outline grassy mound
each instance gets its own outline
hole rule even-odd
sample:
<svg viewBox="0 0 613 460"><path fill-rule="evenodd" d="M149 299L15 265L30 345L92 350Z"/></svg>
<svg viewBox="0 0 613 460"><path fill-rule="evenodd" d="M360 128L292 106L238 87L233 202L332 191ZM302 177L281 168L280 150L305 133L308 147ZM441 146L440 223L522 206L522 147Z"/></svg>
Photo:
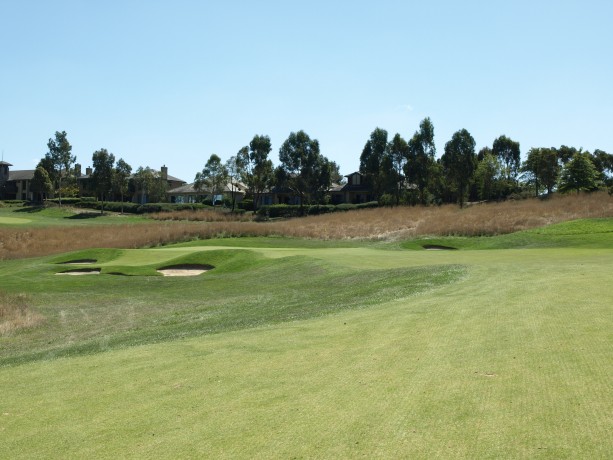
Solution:
<svg viewBox="0 0 613 460"><path fill-rule="evenodd" d="M8 297L27 290L27 310L42 317L42 323L1 336L0 458L570 458L610 458L613 451L611 436L612 314L613 235L609 221L597 219L543 228L511 235L477 239L441 238L440 244L461 248L456 251L425 251L421 245L435 242L434 238L400 243L362 243L333 244L282 238L223 240L153 249L73 253L60 257L4 261L0 273ZM171 279L158 276L104 276L105 271L120 267L141 275L155 267L200 261L216 266L207 276ZM54 277L60 262L74 257L96 257L103 274L97 277Z"/></svg>

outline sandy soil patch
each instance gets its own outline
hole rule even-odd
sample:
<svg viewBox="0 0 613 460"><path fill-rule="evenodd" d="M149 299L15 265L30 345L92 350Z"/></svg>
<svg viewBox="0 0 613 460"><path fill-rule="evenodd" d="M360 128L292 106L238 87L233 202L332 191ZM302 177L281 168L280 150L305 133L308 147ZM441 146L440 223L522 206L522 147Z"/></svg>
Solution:
<svg viewBox="0 0 613 460"><path fill-rule="evenodd" d="M161 268L156 270L164 276L196 276L206 272L212 269L212 266L202 265L189 265L178 265L166 267Z"/></svg>
<svg viewBox="0 0 613 460"><path fill-rule="evenodd" d="M422 247L426 250L439 250L437 251L444 250L457 250L457 248L444 246L440 245L423 245Z"/></svg>
<svg viewBox="0 0 613 460"><path fill-rule="evenodd" d="M79 270L74 270L56 273L56 275L70 275L74 276L85 275L99 275L101 270L99 269L83 269Z"/></svg>
<svg viewBox="0 0 613 460"><path fill-rule="evenodd" d="M76 259L78 260L73 260L61 263L64 265L86 265L94 263L98 262L97 261L96 259Z"/></svg>

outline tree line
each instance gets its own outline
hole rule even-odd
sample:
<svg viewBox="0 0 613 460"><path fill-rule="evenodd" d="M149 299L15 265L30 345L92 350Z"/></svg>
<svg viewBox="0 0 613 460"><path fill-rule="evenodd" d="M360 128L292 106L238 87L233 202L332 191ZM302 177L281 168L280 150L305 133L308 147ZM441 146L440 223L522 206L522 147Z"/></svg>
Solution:
<svg viewBox="0 0 613 460"><path fill-rule="evenodd" d="M148 167L139 167L133 174L131 166L122 158L115 161L115 155L103 147L92 154L92 173L89 179L91 187L88 192L95 193L96 197L102 201L102 210L104 210L104 202L117 196L122 203L129 194L137 191L147 195L152 201L161 201L165 200L166 182L162 180L160 172ZM77 182L79 173L76 168L76 156L72 155L72 147L67 138L67 133L58 131L53 138L49 139L47 146L48 150L35 169L31 185L31 189L38 197L41 202L45 196L56 195L61 206L63 197L77 197L80 192Z"/></svg>
<svg viewBox="0 0 613 460"><path fill-rule="evenodd" d="M434 127L430 118L425 118L408 142L398 132L390 139L386 130L376 127L367 140L360 156L359 171L370 191L372 200L386 205L459 203L462 207L466 201L504 200L513 197L575 191L592 191L607 186L613 193L613 155L598 149L592 153L568 146L531 148L522 163L519 143L503 134L477 152L475 140L466 129L457 130L445 145L443 154L438 159L434 138ZM235 204L234 194L243 183L256 210L261 205L263 194L274 188L285 189L298 199L299 204L325 203L330 200L329 191L333 184L342 184L343 178L338 165L321 154L319 142L303 131L291 132L279 149L279 165L275 167L270 157L272 145L269 135L257 135L224 163L217 154L212 154L194 178L194 188L215 197L223 194L229 184L233 209ZM161 180L160 173L148 167L139 167L133 175L131 166L121 158L116 162L113 154L102 148L92 154L93 172L90 179L98 198L103 201L112 195L120 196L122 202L129 191L138 191L149 196L149 201L164 201L165 181ZM47 152L38 165L32 183L32 190L42 195L56 192L61 203L62 194L75 196L74 165L76 160L66 134L62 130L49 139Z"/></svg>
<svg viewBox="0 0 613 460"><path fill-rule="evenodd" d="M549 194L556 190L561 192L578 191L593 191L604 186L612 186L613 156L599 149L592 153L571 147L530 148L524 162L521 161L520 144L505 135L496 138L491 147L487 146L476 152L476 143L471 134L465 129L458 130L445 145L443 154L437 160L433 124L429 118L425 118L409 141L405 141L399 133L389 140L387 130L375 128L366 143L360 158L360 172L368 179L377 199L387 204L426 204L458 202L461 206L467 201L503 200L513 196Z"/></svg>

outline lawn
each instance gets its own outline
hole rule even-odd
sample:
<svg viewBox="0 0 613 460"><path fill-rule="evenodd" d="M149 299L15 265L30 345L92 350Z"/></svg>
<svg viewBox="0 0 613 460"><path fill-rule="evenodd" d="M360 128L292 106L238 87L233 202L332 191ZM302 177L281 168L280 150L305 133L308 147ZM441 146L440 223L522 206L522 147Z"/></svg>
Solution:
<svg viewBox="0 0 613 460"><path fill-rule="evenodd" d="M107 213L103 214L94 211L74 208L66 205L62 207L56 206L43 207L39 206L0 206L0 226L16 226L20 227L26 224L31 227L67 226L96 225L121 224L142 222L146 220L144 217L132 215L121 215L117 213Z"/></svg>
<svg viewBox="0 0 613 460"><path fill-rule="evenodd" d="M610 434L613 427L613 322L610 280L613 267L613 220L584 220L507 236L472 240L455 251L425 251L422 240L402 243L325 243L285 238L216 240L145 250L87 250L59 256L3 262L0 270L5 292L27 292L30 308L44 316L43 324L0 337L0 414L0 458L186 458L398 458L611 458L613 450ZM160 277L155 268L187 263L213 264L213 270L193 278ZM54 274L69 267L61 263L77 259L95 259L100 276L61 277ZM557 238L555 246L540 237L545 233Z"/></svg>

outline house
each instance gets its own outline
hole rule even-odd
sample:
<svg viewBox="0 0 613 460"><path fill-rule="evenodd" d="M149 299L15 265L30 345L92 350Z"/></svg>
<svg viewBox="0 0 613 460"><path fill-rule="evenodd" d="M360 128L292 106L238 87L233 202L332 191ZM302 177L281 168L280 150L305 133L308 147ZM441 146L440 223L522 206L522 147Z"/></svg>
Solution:
<svg viewBox="0 0 613 460"><path fill-rule="evenodd" d="M169 190L165 193L171 203L200 203L205 200L209 200L213 201L213 197L207 191L201 190L199 191L194 188L194 183L190 184L186 184ZM238 183L229 183L224 186L221 195L217 195L214 197L216 202L227 200L232 200L233 191L236 203L240 203L246 195L246 186L240 182Z"/></svg>
<svg viewBox="0 0 613 460"><path fill-rule="evenodd" d="M327 193L330 197L330 203L335 205L345 203L358 204L374 200L372 191L364 176L358 172L353 173L345 176L347 179L347 184L332 184ZM300 197L292 190L286 187L273 186L270 190L265 191L260 197L260 206L265 205L283 204L296 205L300 205Z"/></svg>
<svg viewBox="0 0 613 460"><path fill-rule="evenodd" d="M364 176L360 172L355 172L345 176L347 179L347 183L342 185L338 185L331 188L330 192L332 204L350 203L355 204L373 201L373 193Z"/></svg>
<svg viewBox="0 0 613 460"><path fill-rule="evenodd" d="M165 193L168 197L168 190L172 190L180 187L186 185L186 181L169 175L167 166L163 165L159 172L154 171L162 182L163 188L162 195ZM144 204L150 201L149 194L145 191L140 189L134 180L136 176L132 175L130 179L131 186L130 187L130 193L132 193L132 197L131 201L134 203Z"/></svg>
<svg viewBox="0 0 613 460"><path fill-rule="evenodd" d="M75 167L75 172L79 189L79 194L81 197L88 196L94 197L98 195L92 179L93 170L90 166L86 168L85 174L81 174L81 165L77 164ZM165 191L183 186L186 182L178 178L168 175L168 169L164 164L159 171L153 171L154 176L163 182L161 189ZM129 191L127 197L133 202L143 204L150 201L148 193L144 190L140 189L136 182L134 173L130 178ZM121 196L118 195L109 197L113 200L119 200Z"/></svg>
<svg viewBox="0 0 613 460"><path fill-rule="evenodd" d="M7 200L33 200L34 196L33 192L31 190L31 182L34 176L35 170L22 170L10 171L11 164L0 160L0 198Z"/></svg>

